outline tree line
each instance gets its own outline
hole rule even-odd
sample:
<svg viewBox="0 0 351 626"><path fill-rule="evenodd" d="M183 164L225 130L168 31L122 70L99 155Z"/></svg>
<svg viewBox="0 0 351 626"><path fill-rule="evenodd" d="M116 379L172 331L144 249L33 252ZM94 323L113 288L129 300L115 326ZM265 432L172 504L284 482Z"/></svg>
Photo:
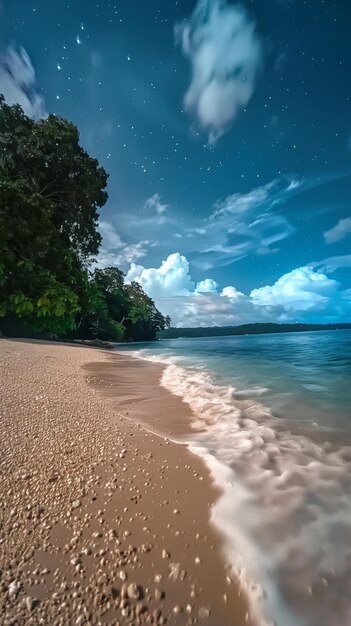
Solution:
<svg viewBox="0 0 351 626"><path fill-rule="evenodd" d="M202 337L242 335L278 333L301 332L305 332L327 330L342 330L351 329L351 323L319 324L293 323L251 323L235 326L224 326L200 327L166 328L158 333L158 338L164 339Z"/></svg>
<svg viewBox="0 0 351 626"><path fill-rule="evenodd" d="M156 333L170 326L170 319L162 315L138 283L125 284L123 272L119 268L92 269L101 244L101 236L98 231L99 211L107 201L107 175L96 159L89 156L79 143L79 134L75 124L51 114L47 119L35 121L26 116L19 105L8 106L0 94L0 331L9 336L76 338L96 338L119 341L156 339Z"/></svg>

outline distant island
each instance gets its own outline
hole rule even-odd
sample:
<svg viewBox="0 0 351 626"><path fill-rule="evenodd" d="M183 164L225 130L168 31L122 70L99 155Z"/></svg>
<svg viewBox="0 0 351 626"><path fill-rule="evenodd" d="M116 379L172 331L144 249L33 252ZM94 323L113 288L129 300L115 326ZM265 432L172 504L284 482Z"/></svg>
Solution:
<svg viewBox="0 0 351 626"><path fill-rule="evenodd" d="M288 324L268 323L251 323L237 326L209 327L192 327L176 328L172 327L164 330L158 333L158 339L168 339L186 337L203 337L220 336L239 335L256 334L279 333L300 332L330 330L340 330L351 329L351 323L321 324L315 324L293 323Z"/></svg>

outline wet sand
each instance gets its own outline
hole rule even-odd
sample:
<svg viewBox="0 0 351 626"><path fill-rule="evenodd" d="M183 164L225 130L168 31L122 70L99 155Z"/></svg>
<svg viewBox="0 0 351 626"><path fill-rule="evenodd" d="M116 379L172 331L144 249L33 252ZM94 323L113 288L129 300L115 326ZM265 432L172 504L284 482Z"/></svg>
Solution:
<svg viewBox="0 0 351 626"><path fill-rule="evenodd" d="M209 523L210 508L217 496L204 464L183 445L173 443L153 431L180 438L189 428L189 411L183 402L159 386L161 368L123 355L113 354L87 347L44 342L0 340L1 392L0 427L0 471L1 493L0 524L0 624L100 625L155 624L187 625L201 623L213 626L240 626L253 625L237 582L232 580L223 556L221 539Z"/></svg>

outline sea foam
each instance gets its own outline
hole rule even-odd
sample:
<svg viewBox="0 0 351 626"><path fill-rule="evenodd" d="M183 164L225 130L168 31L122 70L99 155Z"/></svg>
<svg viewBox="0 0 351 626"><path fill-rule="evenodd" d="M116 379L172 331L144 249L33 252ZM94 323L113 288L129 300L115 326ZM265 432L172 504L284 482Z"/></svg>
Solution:
<svg viewBox="0 0 351 626"><path fill-rule="evenodd" d="M351 447L315 441L308 436L291 432L259 399L265 394L266 388L241 390L214 382L210 372L202 368L183 367L185 360L161 355L152 356L135 351L134 356L165 365L160 384L188 404L193 414L192 428L194 433L186 438L190 449L203 458L222 494L212 509L211 519L223 536L225 556L251 599L252 614L263 623L281 626L348 626L351 622L351 606L349 600L351 588L351 497Z"/></svg>

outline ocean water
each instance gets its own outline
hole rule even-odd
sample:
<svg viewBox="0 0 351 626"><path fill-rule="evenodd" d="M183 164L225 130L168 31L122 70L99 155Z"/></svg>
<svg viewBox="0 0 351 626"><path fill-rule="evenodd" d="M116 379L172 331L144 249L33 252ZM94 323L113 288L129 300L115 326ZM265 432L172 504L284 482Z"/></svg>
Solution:
<svg viewBox="0 0 351 626"><path fill-rule="evenodd" d="M166 340L130 348L137 357L165 364L161 384L189 404L193 413L192 434L186 437L191 449L206 461L215 481L222 489L222 494L212 510L212 520L223 535L223 548L234 573L240 578L248 593L253 612L261 623L279 626L351 626L351 330L321 332Z"/></svg>

